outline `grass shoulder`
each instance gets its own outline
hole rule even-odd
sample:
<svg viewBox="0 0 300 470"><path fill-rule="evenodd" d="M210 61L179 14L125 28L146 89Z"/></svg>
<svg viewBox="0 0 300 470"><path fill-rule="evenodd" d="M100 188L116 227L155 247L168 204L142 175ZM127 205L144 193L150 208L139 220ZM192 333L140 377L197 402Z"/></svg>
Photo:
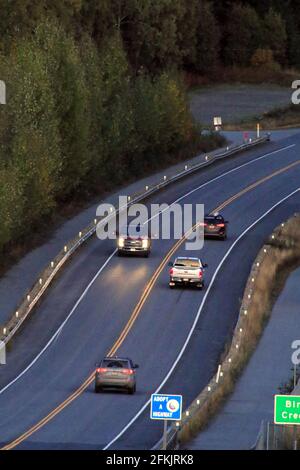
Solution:
<svg viewBox="0 0 300 470"><path fill-rule="evenodd" d="M228 124L224 126L224 130L248 130L252 127L254 129L257 123L260 123L262 130L272 130L281 129L300 128L300 105L291 104L285 107L279 107L267 112L262 115L255 116L250 119L245 119L240 121L235 124Z"/></svg>

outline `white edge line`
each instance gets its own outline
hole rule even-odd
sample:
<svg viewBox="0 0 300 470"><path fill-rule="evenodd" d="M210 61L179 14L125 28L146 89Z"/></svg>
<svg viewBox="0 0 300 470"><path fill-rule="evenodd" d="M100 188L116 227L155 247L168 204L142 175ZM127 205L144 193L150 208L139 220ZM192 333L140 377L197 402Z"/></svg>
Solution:
<svg viewBox="0 0 300 470"><path fill-rule="evenodd" d="M2 394L15 383L27 372L32 368L32 367L50 346L60 333L75 311L97 278L101 273L116 253L117 248L109 257L96 274L85 289L81 296L79 298L66 318L59 328L50 339L44 347L28 366L16 377L4 387L0 391L0 395ZM286 146L266 154L232 169L210 180L191 191L190 191L180 198L175 201L170 205L172 205L181 200L200 189L210 184L219 179L223 178L229 174L269 156L275 154L293 147L297 144L291 144L293 145ZM112 214L107 217L109 218Z"/></svg>
<svg viewBox="0 0 300 470"><path fill-rule="evenodd" d="M274 205L261 216L257 219L249 226L243 231L231 246L224 256L216 269L209 285L206 291L199 308L192 326L183 346L171 368L168 373L159 386L153 393L154 394L158 393L165 384L173 372L185 351L188 344L197 324L207 297L212 287L217 275L226 259L230 254L233 249L236 245L245 235L251 229L277 207L295 194L300 191L300 187L282 199ZM121 432L104 447L103 450L106 450L120 438L138 418L145 410L148 406L152 400L148 400L139 411L123 429Z"/></svg>
<svg viewBox="0 0 300 470"><path fill-rule="evenodd" d="M176 200L172 203L166 208L153 216L143 223L145 224L166 211L167 210L169 210L171 206L179 202L183 199L187 197L202 188L222 178L223 177L251 164L256 162L260 160L285 150L287 150L293 147L297 144L291 144L291 145L284 147L263 155L250 161L245 163L225 172L218 176L204 183L190 191Z"/></svg>

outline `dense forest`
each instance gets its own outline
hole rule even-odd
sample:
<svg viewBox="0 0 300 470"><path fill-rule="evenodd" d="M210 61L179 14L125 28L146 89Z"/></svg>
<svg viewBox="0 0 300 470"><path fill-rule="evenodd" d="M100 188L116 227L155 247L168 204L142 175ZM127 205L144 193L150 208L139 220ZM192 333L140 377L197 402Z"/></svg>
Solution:
<svg viewBox="0 0 300 470"><path fill-rule="evenodd" d="M18 39L32 36L35 29L45 17L56 18L67 34L71 34L79 42L87 34L100 49L105 40L115 32L119 33L133 72L138 73L142 68L154 74L168 67L183 67L209 73L211 66L219 64L228 65L244 65L266 60L263 52L260 58L258 51L269 51L275 60L283 65L300 66L300 49L299 45L300 31L300 0L249 0L245 1L219 0L210 1L202 0L13 0L0 0L0 49L7 52Z"/></svg>
<svg viewBox="0 0 300 470"><path fill-rule="evenodd" d="M255 1L147 0L0 0L0 79L6 81L8 93L7 105L0 108L0 251L8 248L11 242L24 237L38 226L41 221L53 214L61 203L88 188L107 190L131 177L140 175L170 161L170 155L175 156L195 143L197 132L188 109L182 77L183 72L208 75L219 67L267 67L273 70L283 67L300 67L300 0L281 1L277 0Z"/></svg>

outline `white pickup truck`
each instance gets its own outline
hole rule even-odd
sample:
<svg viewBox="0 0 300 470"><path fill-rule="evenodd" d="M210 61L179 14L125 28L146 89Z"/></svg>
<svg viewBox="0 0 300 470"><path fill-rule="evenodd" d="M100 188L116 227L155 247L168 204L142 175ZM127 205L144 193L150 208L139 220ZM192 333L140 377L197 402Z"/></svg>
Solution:
<svg viewBox="0 0 300 470"><path fill-rule="evenodd" d="M169 285L171 289L177 285L194 285L202 289L204 286L204 269L208 265L203 263L199 258L183 257L178 257L174 262L169 263L170 269L169 273L170 277Z"/></svg>

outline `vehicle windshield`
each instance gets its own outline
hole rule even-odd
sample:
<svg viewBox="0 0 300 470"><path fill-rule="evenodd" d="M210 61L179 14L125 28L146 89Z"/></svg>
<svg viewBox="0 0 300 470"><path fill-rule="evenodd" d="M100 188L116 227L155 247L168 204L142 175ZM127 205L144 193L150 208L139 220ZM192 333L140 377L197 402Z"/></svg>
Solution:
<svg viewBox="0 0 300 470"><path fill-rule="evenodd" d="M204 221L211 224L222 223L224 219L223 218L222 216L206 216L204 220L206 220Z"/></svg>
<svg viewBox="0 0 300 470"><path fill-rule="evenodd" d="M102 362L101 367L106 368L130 368L130 365L128 360L124 360L108 359L104 359Z"/></svg>
<svg viewBox="0 0 300 470"><path fill-rule="evenodd" d="M148 238L148 231L147 226L139 225L128 225L130 226L123 227L120 231L120 236L127 237L133 237L140 238L138 237Z"/></svg>
<svg viewBox="0 0 300 470"><path fill-rule="evenodd" d="M185 267L190 268L199 268L200 266L200 261L196 259L177 259L174 264L175 264L175 266Z"/></svg>

